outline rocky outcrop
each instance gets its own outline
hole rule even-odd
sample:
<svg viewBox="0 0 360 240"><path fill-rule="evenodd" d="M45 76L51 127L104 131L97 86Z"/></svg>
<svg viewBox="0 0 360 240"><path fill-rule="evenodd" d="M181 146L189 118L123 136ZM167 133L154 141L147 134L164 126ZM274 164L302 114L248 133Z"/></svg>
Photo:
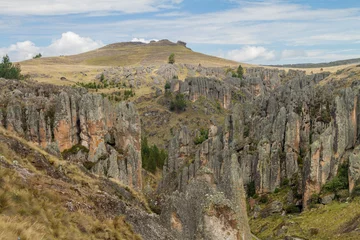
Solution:
<svg viewBox="0 0 360 240"><path fill-rule="evenodd" d="M338 82L328 80L329 73L324 72L317 74L306 75L305 72L290 70L286 72L282 70L257 68L249 68L241 81L227 78L223 82L207 79L188 79L183 82L176 80L171 81L171 91L182 93L192 100L196 100L200 95L210 99L223 100L226 93L227 86L231 86L230 99L237 103L231 107L232 113L228 118L225 124L225 132L219 131L223 136L214 137L203 143L199 150L191 152L181 158L173 158L168 162L181 165L186 163L185 159L195 159L183 168L170 168L170 172L178 169L177 189L182 189L190 179L195 178L197 169L204 163L212 170L215 178L220 180L223 159L222 150L225 146L237 156L240 168L241 177L245 186L254 185L258 194L269 193L284 185L291 185L295 198L291 201L299 207L306 208L312 195L321 193L324 185L338 175L340 166L348 166L349 178L349 189L351 193L359 192L359 160L358 155L359 133L359 85L356 81L349 85L346 81ZM229 140L224 140L225 134ZM221 103L226 106L225 100Z"/></svg>
<svg viewBox="0 0 360 240"><path fill-rule="evenodd" d="M193 102L197 101L200 97L204 97L210 100L217 101L220 103L223 108L228 109L231 107L232 94L229 86L220 81L215 79L201 78L188 78L184 81L173 79L171 82L171 92L183 94L191 101Z"/></svg>
<svg viewBox="0 0 360 240"><path fill-rule="evenodd" d="M49 85L33 85L7 80L0 80L1 92L1 123L5 128L18 134L22 137L39 145L54 154L58 155L62 153L67 156L78 153L80 148L85 156L80 158L85 167L97 174L117 179L128 185L141 189L141 133L140 120L133 104L124 102L116 104L98 95L88 94L85 89L77 88L57 87Z"/></svg>
<svg viewBox="0 0 360 240"><path fill-rule="evenodd" d="M160 188L160 191L165 192L171 188L170 193L163 204L164 208L161 214L163 221L172 231L178 239L250 239L250 232L246 213L245 194L236 153L229 150L229 134L212 123L209 134L209 138L196 148L187 128L183 127L175 137L171 140L169 148L169 159L167 163L164 167L164 176L163 183Z"/></svg>

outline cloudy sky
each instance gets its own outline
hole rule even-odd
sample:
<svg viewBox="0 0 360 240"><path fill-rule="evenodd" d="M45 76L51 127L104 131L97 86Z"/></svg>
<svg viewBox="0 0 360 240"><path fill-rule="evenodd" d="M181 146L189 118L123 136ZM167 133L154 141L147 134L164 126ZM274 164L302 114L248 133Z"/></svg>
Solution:
<svg viewBox="0 0 360 240"><path fill-rule="evenodd" d="M321 62L360 57L360 1L356 0L244 0L85 0L78 1L69 0L0 0L0 55L8 54L13 62L31 58L39 52L46 56L53 56L74 54L95 49L110 43L128 41L148 41L152 39L168 39L173 41L184 40L193 50L242 62L269 64L275 64L309 62Z"/></svg>

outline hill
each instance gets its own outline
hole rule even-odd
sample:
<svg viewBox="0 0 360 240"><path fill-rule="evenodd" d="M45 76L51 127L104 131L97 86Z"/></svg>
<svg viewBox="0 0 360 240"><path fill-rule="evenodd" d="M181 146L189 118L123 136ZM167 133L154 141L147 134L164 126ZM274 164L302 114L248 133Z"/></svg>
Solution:
<svg viewBox="0 0 360 240"><path fill-rule="evenodd" d="M360 63L360 58L354 58L356 59L351 59L334 61L325 63L305 63L293 64L275 65L265 65L268 66L274 67L291 68L323 68L339 66L354 64Z"/></svg>
<svg viewBox="0 0 360 240"><path fill-rule="evenodd" d="M21 62L21 65L56 64L66 65L71 64L97 66L122 66L139 65L143 66L156 65L166 64L170 53L174 53L176 58L176 63L191 64L201 64L205 66L233 66L238 64L237 62L195 52L185 46L187 45L182 42L174 43L167 40L162 40L157 42L152 42L148 44L137 42L114 43L92 51L76 55L68 56L52 57L36 59Z"/></svg>

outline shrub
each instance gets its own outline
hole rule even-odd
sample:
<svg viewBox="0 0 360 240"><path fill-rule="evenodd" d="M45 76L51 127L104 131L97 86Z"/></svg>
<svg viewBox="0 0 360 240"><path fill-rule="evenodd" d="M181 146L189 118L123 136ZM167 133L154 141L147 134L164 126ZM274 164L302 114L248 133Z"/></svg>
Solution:
<svg viewBox="0 0 360 240"><path fill-rule="evenodd" d="M237 77L241 79L243 78L244 70L240 64L237 69Z"/></svg>
<svg viewBox="0 0 360 240"><path fill-rule="evenodd" d="M2 63L0 63L0 78L11 79L15 79L20 80L22 76L20 73L21 73L21 69L19 64L14 65L10 60L10 58L6 54L3 58Z"/></svg>
<svg viewBox="0 0 360 240"><path fill-rule="evenodd" d="M281 182L281 186L284 187L289 185L290 181L288 178L287 178L283 179L283 181Z"/></svg>
<svg viewBox="0 0 360 240"><path fill-rule="evenodd" d="M184 111L186 108L187 104L185 98L183 94L177 94L174 99L170 102L170 110L173 111L178 111L176 112Z"/></svg>
<svg viewBox="0 0 360 240"><path fill-rule="evenodd" d="M200 135L199 135L194 139L194 143L197 145L202 143L206 140L208 139L208 135L209 131L204 129L200 129Z"/></svg>
<svg viewBox="0 0 360 240"><path fill-rule="evenodd" d="M328 192L336 192L342 189L348 189L349 185L348 180L348 163L344 163L339 166L338 173L333 179L326 183L323 187L324 190Z"/></svg>
<svg viewBox="0 0 360 240"><path fill-rule="evenodd" d="M250 128L248 124L247 123L244 127L243 135L245 139L246 138L250 135Z"/></svg>
<svg viewBox="0 0 360 240"><path fill-rule="evenodd" d="M275 188L274 193L279 193L280 191L280 189L279 188Z"/></svg>
<svg viewBox="0 0 360 240"><path fill-rule="evenodd" d="M168 82L166 82L164 89L165 87L165 91L170 89L171 87L170 83Z"/></svg>
<svg viewBox="0 0 360 240"><path fill-rule="evenodd" d="M76 154L80 151L82 151L86 153L90 152L88 151L90 150L85 147L79 144L73 146L69 149L64 150L62 153L63 158L66 159L70 156Z"/></svg>
<svg viewBox="0 0 360 240"><path fill-rule="evenodd" d="M40 53L36 55L32 58L35 59L43 57L42 56L42 54Z"/></svg>
<svg viewBox="0 0 360 240"><path fill-rule="evenodd" d="M247 196L249 197L253 197L257 194L256 193L255 181L251 181L251 182L247 184Z"/></svg>
<svg viewBox="0 0 360 240"><path fill-rule="evenodd" d="M104 73L102 73L100 77L100 81L103 82L105 79Z"/></svg>
<svg viewBox="0 0 360 240"><path fill-rule="evenodd" d="M264 204L268 203L269 199L267 195L264 195L260 196L259 202L263 204Z"/></svg>
<svg viewBox="0 0 360 240"><path fill-rule="evenodd" d="M175 62L175 54L173 53L171 53L168 59L168 63L170 64L174 64Z"/></svg>
<svg viewBox="0 0 360 240"><path fill-rule="evenodd" d="M160 151L156 145L153 145L151 148L148 144L147 138L146 137L142 138L141 150L142 158L142 167L148 171L154 173L155 173L157 168L162 169L163 166L167 158L167 153L163 149L161 150Z"/></svg>
<svg viewBox="0 0 360 240"><path fill-rule="evenodd" d="M287 206L285 210L287 214L300 213L301 211L300 207L294 204L291 204Z"/></svg>

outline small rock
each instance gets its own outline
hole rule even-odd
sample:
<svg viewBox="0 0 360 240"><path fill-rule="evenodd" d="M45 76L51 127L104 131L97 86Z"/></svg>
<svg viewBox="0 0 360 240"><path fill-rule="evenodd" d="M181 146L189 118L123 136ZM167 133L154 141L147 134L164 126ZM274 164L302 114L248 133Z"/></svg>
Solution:
<svg viewBox="0 0 360 240"><path fill-rule="evenodd" d="M330 194L329 194L321 198L321 203L325 205L330 204L335 197L335 195L336 194L332 193Z"/></svg>

